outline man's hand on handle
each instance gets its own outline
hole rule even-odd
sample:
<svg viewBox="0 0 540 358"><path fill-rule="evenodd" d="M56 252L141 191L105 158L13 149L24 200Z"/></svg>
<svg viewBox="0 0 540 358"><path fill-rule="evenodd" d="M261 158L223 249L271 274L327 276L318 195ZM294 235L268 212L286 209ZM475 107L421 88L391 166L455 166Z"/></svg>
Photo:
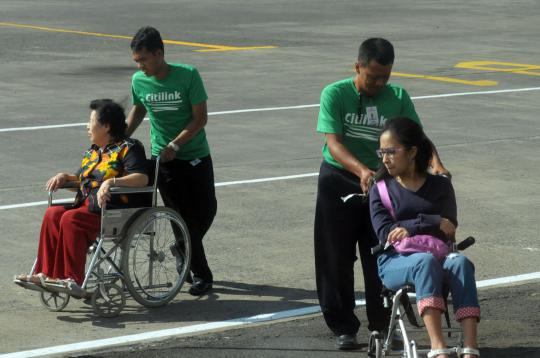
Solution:
<svg viewBox="0 0 540 358"><path fill-rule="evenodd" d="M361 170L360 179L360 184L363 194L367 194L373 177L375 174L375 172L367 168Z"/></svg>

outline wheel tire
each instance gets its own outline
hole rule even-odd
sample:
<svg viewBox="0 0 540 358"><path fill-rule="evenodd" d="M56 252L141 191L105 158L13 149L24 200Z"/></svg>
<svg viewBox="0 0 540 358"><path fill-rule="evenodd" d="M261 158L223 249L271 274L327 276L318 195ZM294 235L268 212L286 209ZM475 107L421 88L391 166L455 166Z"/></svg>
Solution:
<svg viewBox="0 0 540 358"><path fill-rule="evenodd" d="M135 219L127 231L123 241L122 256L122 269L127 289L136 301L145 307L158 307L166 304L174 298L181 289L189 270L191 255L191 244L188 229L182 218L174 210L164 207L149 208ZM183 251L177 250L173 251L172 247L178 246L183 247Z"/></svg>
<svg viewBox="0 0 540 358"><path fill-rule="evenodd" d="M95 314L101 317L110 318L118 316L125 306L126 300L124 291L124 287L115 283L104 283L98 285L91 298L91 304Z"/></svg>
<svg viewBox="0 0 540 358"><path fill-rule="evenodd" d="M368 357L381 358L383 357L383 341L384 337L379 332L375 331L373 331L370 336L369 340L368 349Z"/></svg>
<svg viewBox="0 0 540 358"><path fill-rule="evenodd" d="M67 293L53 292L45 291L40 292L40 300L42 305L49 310L54 312L58 312L63 310L67 305L69 303L70 297Z"/></svg>
<svg viewBox="0 0 540 358"><path fill-rule="evenodd" d="M383 356L382 349L383 351L383 340L381 339L375 339L375 358L382 358Z"/></svg>

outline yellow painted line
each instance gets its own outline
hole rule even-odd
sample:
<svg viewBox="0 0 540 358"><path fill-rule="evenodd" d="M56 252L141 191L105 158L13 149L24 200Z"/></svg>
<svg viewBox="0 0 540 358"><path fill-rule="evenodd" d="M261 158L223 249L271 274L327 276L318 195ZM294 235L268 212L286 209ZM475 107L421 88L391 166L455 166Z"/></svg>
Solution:
<svg viewBox="0 0 540 358"><path fill-rule="evenodd" d="M268 46L261 46L241 47L225 47L221 49L213 49L193 50L196 52L206 52L235 51L245 51L249 50L266 49L271 49L279 47L277 46L270 45Z"/></svg>
<svg viewBox="0 0 540 358"><path fill-rule="evenodd" d="M392 76L411 78L416 78L429 80L446 82L477 86L494 86L498 84L498 81L486 80L468 80L460 79L449 77L435 76L415 74L404 73L396 72L392 72Z"/></svg>
<svg viewBox="0 0 540 358"><path fill-rule="evenodd" d="M118 35L74 30L59 28L54 28L41 26L22 24L7 22L0 22L0 26L9 27L29 29L52 32L65 33L87 36L102 37L118 39L127 39L131 40L133 36ZM202 43L182 41L164 39L163 42L167 44L192 47L203 48L203 50L194 50L199 52L220 51L241 51L257 49L264 49L275 48L278 46L264 46L242 47L231 46Z"/></svg>
<svg viewBox="0 0 540 358"><path fill-rule="evenodd" d="M540 72L531 72L540 70L540 65L526 64L506 62L496 61L469 61L465 62L461 62L455 65L456 68L463 68L467 69L480 70L500 72L505 72L536 76L540 76Z"/></svg>

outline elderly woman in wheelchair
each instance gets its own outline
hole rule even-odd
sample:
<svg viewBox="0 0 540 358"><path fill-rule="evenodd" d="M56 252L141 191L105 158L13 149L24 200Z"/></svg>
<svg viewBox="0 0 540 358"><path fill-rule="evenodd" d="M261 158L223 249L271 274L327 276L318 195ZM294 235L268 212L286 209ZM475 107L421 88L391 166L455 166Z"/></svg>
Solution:
<svg viewBox="0 0 540 358"><path fill-rule="evenodd" d="M396 118L387 122L381 133L379 155L383 164L376 176L377 185L373 185L370 192L370 207L373 227L383 248L378 254L379 274L386 288L392 291L398 291L407 285L414 285L418 311L424 322L430 339L431 346L428 357L446 358L455 351L461 357L470 358L479 356L477 345L477 324L480 318L480 311L477 295L473 264L464 256L456 252L436 257L441 252L425 253L427 252L406 253L403 244L419 235L428 236L438 245L442 242L449 244L443 246L447 248L454 239L457 223L457 211L454 191L449 178L428 174L428 169L432 148L419 125L407 118ZM463 346L452 349L447 348L442 328L441 315L446 309L445 299L443 293L443 283L447 284L452 297L455 317L460 322L463 335Z"/></svg>
<svg viewBox="0 0 540 358"><path fill-rule="evenodd" d="M82 294L81 286L85 277L85 262L88 249L96 239L100 230L101 218L101 207L111 200L111 187L145 187L148 182L144 149L140 142L125 137L125 116L123 108L112 100L102 99L90 102L90 118L87 127L91 143L91 148L84 153L81 166L75 174L59 173L48 180L45 187L47 191L53 192L71 182L76 183L78 191L74 204L65 206L51 206L46 210L43 220L40 235L37 258L32 273L17 275L14 282L28 289L33 285L42 287L53 286L66 288L68 293L75 295ZM127 195L112 201L113 206L127 204Z"/></svg>

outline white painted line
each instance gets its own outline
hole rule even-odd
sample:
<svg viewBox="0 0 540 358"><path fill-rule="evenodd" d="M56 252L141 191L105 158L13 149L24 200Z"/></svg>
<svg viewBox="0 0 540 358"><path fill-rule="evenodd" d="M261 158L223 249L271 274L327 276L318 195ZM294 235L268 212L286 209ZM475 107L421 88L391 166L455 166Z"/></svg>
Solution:
<svg viewBox="0 0 540 358"><path fill-rule="evenodd" d="M50 125L38 126L26 127L22 127L8 128L0 129L0 133L1 132L26 131L44 129L51 129L58 128L73 127L87 125L87 123L74 123L70 124L66 124Z"/></svg>
<svg viewBox="0 0 540 358"><path fill-rule="evenodd" d="M319 107L319 104L309 104L307 105L288 106L280 107L274 107L260 108L250 109L236 110L226 111L214 112L210 112L209 115L221 115L226 114L247 113L251 112L274 111L281 110L300 109L318 107Z"/></svg>
<svg viewBox="0 0 540 358"><path fill-rule="evenodd" d="M496 94L505 93L520 92L535 91L540 90L540 87L529 87L531 88L511 89L495 90L483 91L465 92L434 95L430 95L422 96L410 97L413 99L423 99L442 98L458 96L478 95L483 94Z"/></svg>
<svg viewBox="0 0 540 358"><path fill-rule="evenodd" d="M35 202L31 202L18 204L4 205L0 206L0 210L6 210L20 208L37 206L46 205L48 204L48 201L39 201ZM73 199L66 199L68 198L64 199L53 200L53 204L55 204L68 203L73 201Z"/></svg>
<svg viewBox="0 0 540 358"><path fill-rule="evenodd" d="M485 94L493 94L517 92L535 91L540 90L540 87L531 87L529 88L509 89L484 91L466 92L453 93L421 96L410 97L413 99L425 99L442 98L460 96L478 95ZM319 107L319 104L310 104L306 105L286 106L247 109L223 111L209 112L208 115L220 115L244 113L285 110L300 109ZM70 127L83 126L87 125L86 121L85 123L62 124L26 127L17 127L0 129L0 133L3 132L24 131ZM148 121L148 118L144 119Z"/></svg>
<svg viewBox="0 0 540 358"><path fill-rule="evenodd" d="M257 183L293 179L309 177L318 176L318 173L309 173L293 175L274 177L263 178L253 179L234 181L215 183L215 187ZM46 201L38 201L34 202L22 203L18 204L2 205L0 206L0 210L5 210L14 209L37 206L47 205L49 203ZM67 203L72 201L74 199L59 199L52 202L55 203Z"/></svg>
<svg viewBox="0 0 540 358"><path fill-rule="evenodd" d="M536 280L540 279L540 271L531 273L513 276L504 277L479 281L477 283L477 288L482 288L500 285L506 285L511 284L518 283L531 280Z"/></svg>
<svg viewBox="0 0 540 358"><path fill-rule="evenodd" d="M307 173L303 174L293 175L274 177L264 178L245 180L235 181L216 183L215 185L216 187L225 186L244 184L259 183L264 182L284 180L318 176L318 171L313 173Z"/></svg>
<svg viewBox="0 0 540 358"><path fill-rule="evenodd" d="M116 346L138 343L145 341L163 339L178 336L198 333L202 333L230 328L236 328L252 324L267 322L302 316L312 314L320 313L320 306L310 306L302 308L257 315L249 317L240 318L217 322L213 322L148 332L143 333L89 341L30 350L10 353L0 355L0 358L8 358L39 357L49 355L54 355L108 348ZM540 279L540 271L531 273L488 280L477 281L477 287L480 288L504 284L508 284ZM356 300L356 305L361 306L365 305L365 300Z"/></svg>
<svg viewBox="0 0 540 358"><path fill-rule="evenodd" d="M234 319L218 322L212 322L176 328L148 332L137 334L70 344L50 347L26 351L17 352L0 355L1 358L36 357L55 354L61 354L72 353L80 351L124 345L131 343L137 343L150 340L163 339L176 336L206 332L219 329L234 328L250 324L266 322L318 313L320 312L319 306L312 306L267 314L261 314L249 317ZM365 300L360 300L356 302L365 306Z"/></svg>

